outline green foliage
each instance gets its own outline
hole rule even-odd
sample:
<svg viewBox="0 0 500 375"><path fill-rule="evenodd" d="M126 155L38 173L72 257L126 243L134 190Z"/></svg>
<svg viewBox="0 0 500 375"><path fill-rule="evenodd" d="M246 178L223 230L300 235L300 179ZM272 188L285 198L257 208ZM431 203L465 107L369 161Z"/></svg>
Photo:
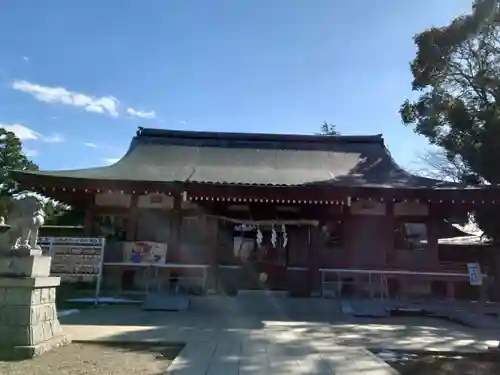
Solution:
<svg viewBox="0 0 500 375"><path fill-rule="evenodd" d="M10 205L12 195L17 192L15 181L11 178L10 173L11 170L39 170L36 164L29 160L22 150L22 144L15 134L0 127L0 215L5 215Z"/></svg>
<svg viewBox="0 0 500 375"><path fill-rule="evenodd" d="M500 184L500 168L497 164L500 159L500 0L475 0L471 13L454 19L448 26L431 28L415 36L414 40L417 47L417 56L410 65L413 76L412 88L421 94L416 101L405 101L401 107L400 112L404 124L413 126L415 132L426 137L432 145L442 148L447 159L452 162L459 160L463 168L460 178L461 182ZM494 209L484 209L475 215L480 226L491 239L500 240L500 225L492 225L491 221L500 222Z"/></svg>
<svg viewBox="0 0 500 375"><path fill-rule="evenodd" d="M17 190L15 182L10 175L10 170L23 170L34 171L38 170L38 166L34 163L23 153L21 140L15 134L0 127L0 176L1 180L0 187L0 216L6 216L9 210L12 200L12 196L21 192ZM78 225L83 223L82 213L73 211L62 205L57 203L48 198L44 207L44 211L46 215L46 223L57 225Z"/></svg>
<svg viewBox="0 0 500 375"><path fill-rule="evenodd" d="M73 208L63 207L60 205L56 205L50 216L49 214L46 223L48 225L75 226L82 225L84 224L85 217L85 213L83 209L79 209Z"/></svg>
<svg viewBox="0 0 500 375"><path fill-rule="evenodd" d="M330 123L330 124L325 121L321 126L320 129L320 134L323 135L339 135L339 133L336 129L336 125Z"/></svg>

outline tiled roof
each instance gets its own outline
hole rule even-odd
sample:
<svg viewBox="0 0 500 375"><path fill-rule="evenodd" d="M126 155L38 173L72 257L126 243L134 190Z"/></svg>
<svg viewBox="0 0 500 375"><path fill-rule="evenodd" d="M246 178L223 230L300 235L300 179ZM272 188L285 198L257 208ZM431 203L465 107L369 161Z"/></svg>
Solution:
<svg viewBox="0 0 500 375"><path fill-rule="evenodd" d="M238 185L297 186L315 185L425 188L445 186L450 184L441 181L415 176L405 171L395 163L385 146L381 135L365 136L334 136L200 132L145 129L140 128L133 140L128 151L117 163L105 167L60 171L18 172L17 173L64 178L76 178L80 179L161 182L185 182Z"/></svg>

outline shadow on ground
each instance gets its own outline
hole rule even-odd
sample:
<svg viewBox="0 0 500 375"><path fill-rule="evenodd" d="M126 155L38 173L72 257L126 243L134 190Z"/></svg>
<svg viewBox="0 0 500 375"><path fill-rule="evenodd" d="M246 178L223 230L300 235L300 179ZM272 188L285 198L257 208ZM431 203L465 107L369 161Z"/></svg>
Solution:
<svg viewBox="0 0 500 375"><path fill-rule="evenodd" d="M381 370L382 361L366 361L366 352L359 347L387 349L462 351L472 352L484 349L486 341L500 337L496 332L475 330L434 319L402 318L348 319L341 313L338 303L330 300L273 299L262 301L227 298L213 298L201 302L194 300L191 312L145 312L136 307L90 309L61 319L64 329L76 339L85 341L167 343L189 343L175 362L177 372L190 370L208 374L237 374L239 366L245 365L249 369L257 369L272 356L276 365L281 367L280 373L293 373L298 365L303 373L314 374L340 373L339 366L355 366L354 370L360 373L373 374ZM199 367L208 366L206 372Z"/></svg>

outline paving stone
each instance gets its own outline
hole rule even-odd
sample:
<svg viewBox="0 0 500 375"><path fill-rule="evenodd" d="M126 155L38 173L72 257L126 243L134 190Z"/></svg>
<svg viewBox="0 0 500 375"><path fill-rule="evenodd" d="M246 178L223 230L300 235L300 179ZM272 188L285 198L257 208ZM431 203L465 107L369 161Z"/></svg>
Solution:
<svg viewBox="0 0 500 375"><path fill-rule="evenodd" d="M201 343L197 342L193 342L187 344L181 351L171 364L166 373L169 375L206 375L213 357L217 344L216 342L207 342Z"/></svg>
<svg viewBox="0 0 500 375"><path fill-rule="evenodd" d="M269 375L270 368L269 367L269 360L265 352L262 352L251 355L244 355L240 356L239 367L239 375Z"/></svg>
<svg viewBox="0 0 500 375"><path fill-rule="evenodd" d="M228 375L238 375L239 371L239 364L241 353L241 344L238 342L223 341L225 342L219 342L214 352L213 357L208 369L207 375L217 375L221 374Z"/></svg>
<svg viewBox="0 0 500 375"><path fill-rule="evenodd" d="M311 353L297 360L302 374L319 375L336 375L332 371L328 364L322 357L319 353Z"/></svg>

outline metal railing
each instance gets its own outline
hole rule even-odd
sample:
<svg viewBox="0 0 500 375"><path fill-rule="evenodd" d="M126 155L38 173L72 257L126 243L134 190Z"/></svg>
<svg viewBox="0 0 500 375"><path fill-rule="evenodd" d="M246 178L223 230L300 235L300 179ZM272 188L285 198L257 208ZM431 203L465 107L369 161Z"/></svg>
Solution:
<svg viewBox="0 0 500 375"><path fill-rule="evenodd" d="M199 264L164 263L141 263L109 262L104 263L104 267L136 267L144 269L145 281L144 286L146 295L152 291L159 292L163 291L163 287L166 281L172 289L172 291L178 292L180 288L187 287L187 285L199 285L203 293L206 293L207 289L208 273L209 265ZM176 275L173 277L171 274L173 270L200 270L202 274L188 276ZM160 274L160 269L165 269L169 271L170 275L166 275L163 278Z"/></svg>
<svg viewBox="0 0 500 375"><path fill-rule="evenodd" d="M351 287L353 291L356 283L354 279L347 279L346 276L360 275L368 277L368 290L370 298L376 298L385 299L389 298L388 277L393 276L414 276L430 278L435 278L448 277L469 279L468 272L433 272L402 270L386 270L364 269L344 269L322 268L319 270L321 277L321 295L324 297L339 297L343 296L345 289ZM374 291L373 285L378 285L378 291ZM487 275L483 273L482 277L486 279ZM333 281L328 277L333 275Z"/></svg>

